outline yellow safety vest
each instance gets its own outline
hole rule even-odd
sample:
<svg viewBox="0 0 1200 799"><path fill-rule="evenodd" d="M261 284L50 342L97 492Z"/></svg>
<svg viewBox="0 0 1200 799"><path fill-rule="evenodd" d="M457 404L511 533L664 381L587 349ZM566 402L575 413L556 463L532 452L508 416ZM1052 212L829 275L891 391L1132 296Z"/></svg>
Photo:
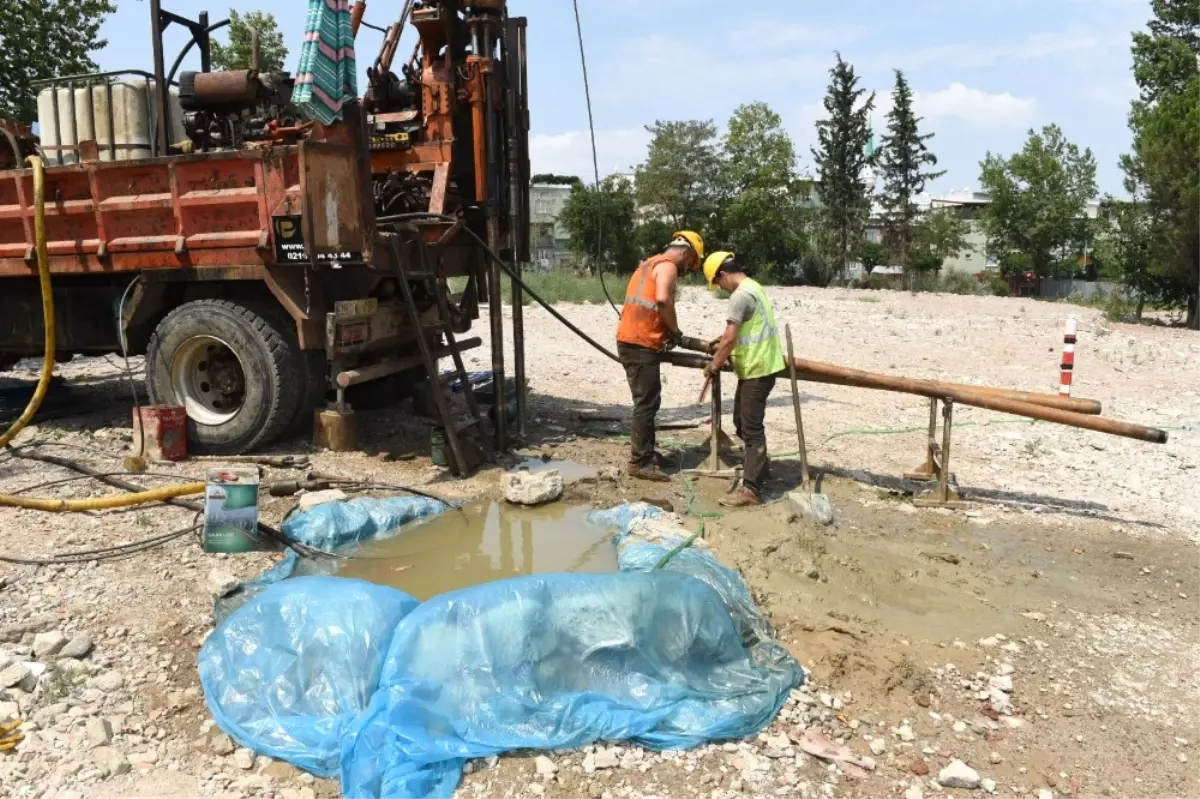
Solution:
<svg viewBox="0 0 1200 799"><path fill-rule="evenodd" d="M772 307L762 286L750 278L744 278L737 290L748 290L756 301L756 308L751 318L740 325L732 357L735 372L740 379L752 379L777 374L786 367L784 356Z"/></svg>

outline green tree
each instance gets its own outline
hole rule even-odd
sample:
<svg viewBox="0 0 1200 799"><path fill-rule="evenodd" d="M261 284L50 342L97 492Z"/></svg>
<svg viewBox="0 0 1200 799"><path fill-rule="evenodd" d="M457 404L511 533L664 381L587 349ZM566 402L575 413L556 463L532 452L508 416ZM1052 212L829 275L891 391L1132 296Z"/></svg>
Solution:
<svg viewBox="0 0 1200 799"><path fill-rule="evenodd" d="M804 187L795 174L795 151L792 141L784 130L780 116L764 103L753 103L737 108L729 122L723 146L725 160L721 172L721 193L726 199L721 205L719 222L714 226L721 234L721 241L738 254L741 260L757 269L763 277L783 278L782 268L796 262L805 244L801 211Z"/></svg>
<svg viewBox="0 0 1200 799"><path fill-rule="evenodd" d="M874 92L862 100L867 90L858 87L859 80L852 66L837 53L836 65L830 70L831 80L823 104L828 118L817 122L818 147L812 149L818 173L821 203L820 222L821 227L820 246L838 274L844 276L847 262L853 258L870 210L871 189L863 180L863 171L874 162L874 156L867 151L871 135L869 116L874 104Z"/></svg>
<svg viewBox="0 0 1200 799"><path fill-rule="evenodd" d="M939 208L923 214L914 230L909 262L905 267L917 270L939 269L947 258L956 257L970 249L967 239L970 229L970 223L952 208Z"/></svg>
<svg viewBox="0 0 1200 799"><path fill-rule="evenodd" d="M887 265L888 256L887 249L882 245L876 242L864 239L860 242L856 257L863 267L865 273L869 274L874 267L882 265Z"/></svg>
<svg viewBox="0 0 1200 799"><path fill-rule="evenodd" d="M1098 236L1095 245L1095 255L1101 265L1102 277L1120 282L1133 293L1137 300L1136 318L1140 320L1146 300L1165 304L1171 301L1172 287L1155 262L1155 224L1142 201L1120 201L1106 197L1105 205L1113 217L1112 224L1105 227Z"/></svg>
<svg viewBox="0 0 1200 799"><path fill-rule="evenodd" d="M598 188L579 183L572 185L570 196L564 206L559 219L569 233L569 248L585 262L590 272L631 272L639 261L637 249L634 244L635 204L633 188L629 180L622 176L613 175L602 180Z"/></svg>
<svg viewBox="0 0 1200 799"><path fill-rule="evenodd" d="M579 177L571 175L560 175L552 173L540 173L532 176L530 182L534 185L573 185L581 182Z"/></svg>
<svg viewBox="0 0 1200 799"><path fill-rule="evenodd" d="M282 70L288 51L273 14L254 11L242 14L231 8L229 14L228 43L224 45L214 40L211 45L211 67L216 70L230 70L249 69L252 64L252 31L258 31L260 54L259 70L265 72Z"/></svg>
<svg viewBox="0 0 1200 799"><path fill-rule="evenodd" d="M883 189L879 200L884 210L885 239L895 261L900 265L908 266L909 251L920 214L914 198L922 192L928 182L944 175L945 171L932 171L927 168L937 165L937 158L928 148L926 143L934 134L921 134L919 130L920 117L916 116L913 107L913 94L901 70L895 70L896 80L892 95L893 105L887 115L888 131L882 138L880 156Z"/></svg>
<svg viewBox="0 0 1200 799"><path fill-rule="evenodd" d="M1133 135L1133 151L1121 158L1126 190L1133 197L1143 224L1147 251L1141 268L1147 281L1162 288L1164 301L1187 306L1187 327L1200 331L1200 71L1200 0L1153 0L1148 30L1133 34L1134 75L1141 93L1132 103L1128 121Z"/></svg>
<svg viewBox="0 0 1200 799"><path fill-rule="evenodd" d="M57 0L53 2L26 0L3 0L0 4L0 118L28 125L37 120L36 92L33 81L97 71L97 67L89 54L106 46L107 41L99 37L98 31L105 17L116 9L111 0Z"/></svg>
<svg viewBox="0 0 1200 799"><path fill-rule="evenodd" d="M717 179L721 161L716 144L716 128L712 121L687 120L666 122L658 121L646 128L652 136L648 149L647 160L637 168L635 181L637 205L665 218L675 229L688 228L705 230L716 208Z"/></svg>
<svg viewBox="0 0 1200 799"><path fill-rule="evenodd" d="M1066 140L1060 128L1053 124L1044 127L1040 133L1031 130L1022 151L1006 159L989 153L981 164L980 185L991 194L991 202L983 209L982 222L987 235L989 252L1001 262L1012 252L1026 253L1036 273L1049 277L1067 256L1073 257L1083 236L1083 220L1087 202L1096 195L1096 165L1090 149L1081 150Z"/></svg>
<svg viewBox="0 0 1200 799"><path fill-rule="evenodd" d="M674 228L662 220L652 219L637 225L633 232L634 246L639 262L663 250L671 238Z"/></svg>

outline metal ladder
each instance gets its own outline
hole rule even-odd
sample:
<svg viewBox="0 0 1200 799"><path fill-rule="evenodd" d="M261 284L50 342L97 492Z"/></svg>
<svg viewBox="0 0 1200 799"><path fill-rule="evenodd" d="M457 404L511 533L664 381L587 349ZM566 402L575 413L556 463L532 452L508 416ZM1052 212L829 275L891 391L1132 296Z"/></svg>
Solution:
<svg viewBox="0 0 1200 799"><path fill-rule="evenodd" d="M394 260L400 288L413 328L418 331L416 339L429 382L435 409L453 456L453 472L460 477L467 477L470 471L461 435L471 429L480 427L483 421L470 379L464 367L462 356L455 338L447 296L448 288L435 267L431 267L426 245L418 228L407 226L399 229L410 234L407 243L415 247L417 253L418 269L406 268L404 245L400 235L389 236L391 251ZM423 321L415 301L410 281L424 284L435 299L438 318L434 322ZM444 337L454 365L453 369L445 374L439 373L437 357L426 336L425 332L434 332ZM460 383L471 418L457 422L452 415L450 398L445 389L456 381Z"/></svg>

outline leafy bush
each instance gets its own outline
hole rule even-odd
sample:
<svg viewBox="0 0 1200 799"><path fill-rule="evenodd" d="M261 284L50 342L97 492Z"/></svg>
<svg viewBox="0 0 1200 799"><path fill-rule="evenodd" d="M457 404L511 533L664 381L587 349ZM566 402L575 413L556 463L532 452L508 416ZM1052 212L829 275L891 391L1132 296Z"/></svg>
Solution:
<svg viewBox="0 0 1200 799"><path fill-rule="evenodd" d="M981 293L982 285L973 275L957 271L949 271L941 276L938 282L938 290L945 293L964 295L977 294Z"/></svg>
<svg viewBox="0 0 1200 799"><path fill-rule="evenodd" d="M995 272L989 272L984 275L982 284L992 295L996 296L1005 297L1010 295L1011 291L1009 282L1002 276Z"/></svg>
<svg viewBox="0 0 1200 799"><path fill-rule="evenodd" d="M896 283L894 278L890 276L880 275L868 275L857 283L858 287L869 290L891 290L896 288Z"/></svg>

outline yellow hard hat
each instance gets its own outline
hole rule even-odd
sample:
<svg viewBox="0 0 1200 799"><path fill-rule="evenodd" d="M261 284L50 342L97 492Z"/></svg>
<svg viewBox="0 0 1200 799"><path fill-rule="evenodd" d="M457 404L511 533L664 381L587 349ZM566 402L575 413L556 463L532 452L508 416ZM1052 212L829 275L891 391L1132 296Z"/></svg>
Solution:
<svg viewBox="0 0 1200 799"><path fill-rule="evenodd" d="M672 236L672 246L681 239L691 247L696 254L698 264L704 259L705 253L705 247L703 239L699 234L694 231L688 230L676 231Z"/></svg>
<svg viewBox="0 0 1200 799"><path fill-rule="evenodd" d="M714 286L716 276L720 268L728 261L734 258L734 253L727 251L717 251L708 256L704 261L703 268L703 272L707 283L710 289Z"/></svg>

